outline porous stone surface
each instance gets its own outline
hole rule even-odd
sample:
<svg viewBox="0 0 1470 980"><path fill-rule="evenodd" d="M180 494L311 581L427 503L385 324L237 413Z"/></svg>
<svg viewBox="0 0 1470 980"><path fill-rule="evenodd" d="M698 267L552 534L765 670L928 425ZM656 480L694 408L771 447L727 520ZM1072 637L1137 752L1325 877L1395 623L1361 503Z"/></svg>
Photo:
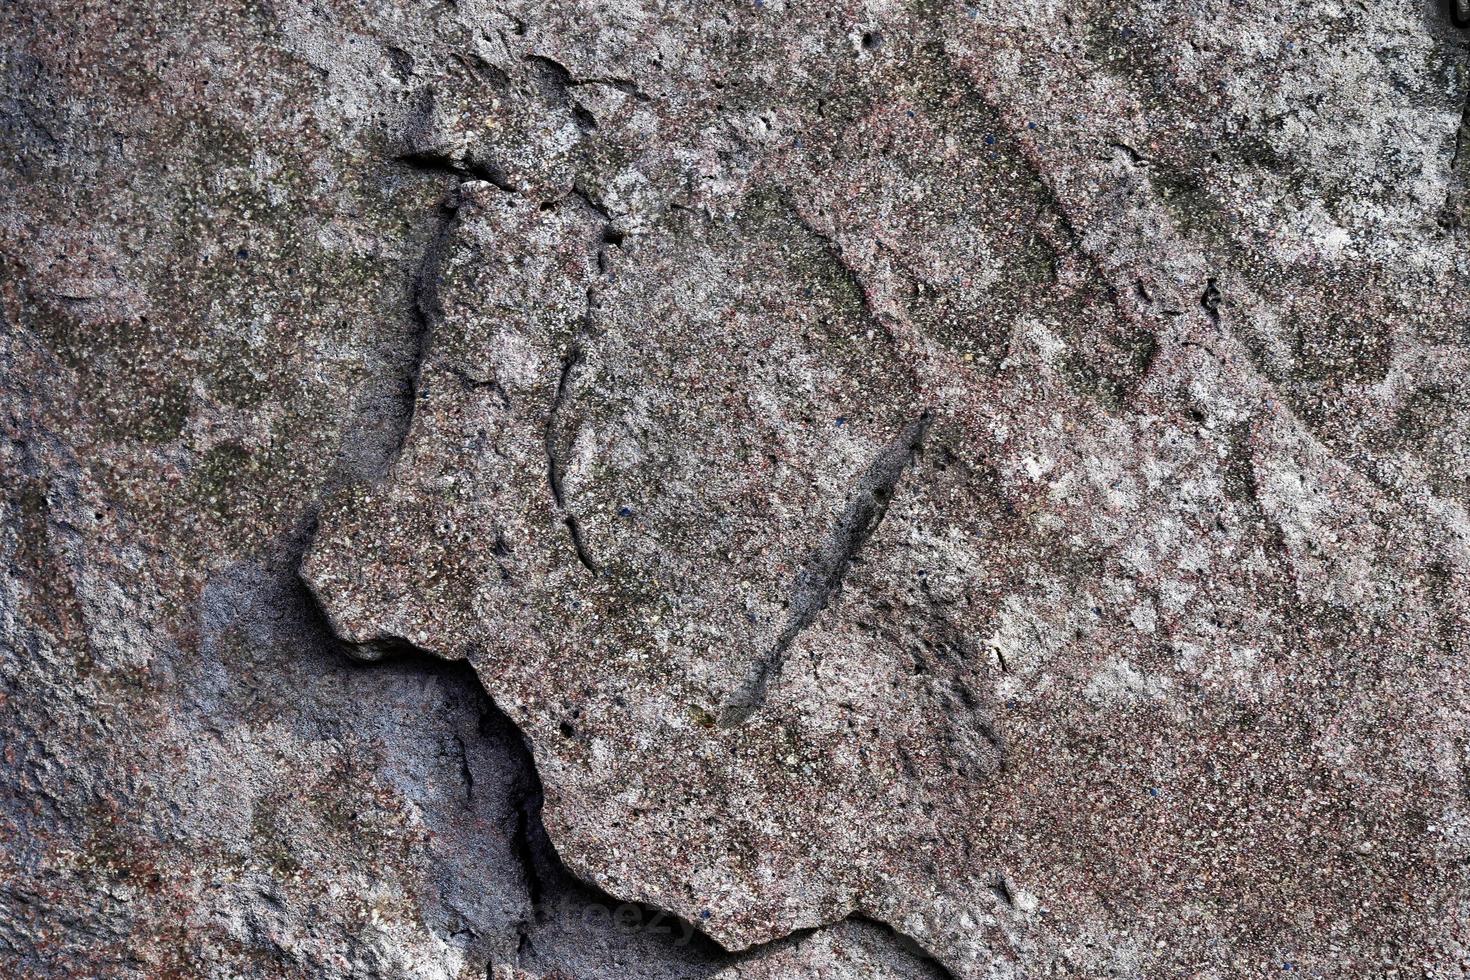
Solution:
<svg viewBox="0 0 1470 980"><path fill-rule="evenodd" d="M1450 5L1227 2L483 2L43 0L0 7L0 500L0 975L535 978L1462 976L1470 967L1470 285L1467 49Z"/></svg>

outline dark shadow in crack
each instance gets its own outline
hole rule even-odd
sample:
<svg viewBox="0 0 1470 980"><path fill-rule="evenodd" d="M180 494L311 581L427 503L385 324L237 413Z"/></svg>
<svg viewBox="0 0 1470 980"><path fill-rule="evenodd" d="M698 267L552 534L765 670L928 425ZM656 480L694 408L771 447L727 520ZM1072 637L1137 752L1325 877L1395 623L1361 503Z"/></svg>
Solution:
<svg viewBox="0 0 1470 980"><path fill-rule="evenodd" d="M295 606L306 630L341 664L361 674L413 672L438 682L424 689L455 692L454 697L472 704L479 717L477 734L487 741L491 755L505 763L489 773L509 782L508 787L481 786L487 774L482 770L476 778L467 756L461 764L468 803L486 828L507 828L530 913L510 922L465 922L471 933L492 936L512 929L519 937L518 947L509 960L486 963L486 971L505 963L526 967L544 975L584 978L627 977L633 980L692 980L710 976L736 959L687 921L645 904L622 901L578 879L566 868L549 839L542 820L543 790L529 745L517 727L491 699L468 661L444 659L399 638L370 644L367 649L350 646L337 637L315 595L299 575L292 576L294 595L276 599ZM293 547L292 568L297 568L311 534L310 528Z"/></svg>
<svg viewBox="0 0 1470 980"><path fill-rule="evenodd" d="M1437 22L1446 22L1458 28L1470 27L1470 0L1432 0L1429 4L1429 18L1431 25L1435 26Z"/></svg>
<svg viewBox="0 0 1470 980"><path fill-rule="evenodd" d="M479 708L479 734L497 748L496 754L512 762L508 794L468 793L474 806L490 806L498 800L511 812L483 814L491 825L509 826L531 914L512 924L519 937L518 949L506 963L486 963L487 976L499 965L521 966L546 977L633 980L702 980L729 968L775 956L836 925L797 931L781 939L737 953L727 951L689 921L651 905L619 899L575 876L560 858L542 822L543 789L530 746L518 727L493 701L468 661L445 659L402 640L373 645L373 659L365 661L361 650L351 650L337 637L315 594L299 576L294 577L298 601L314 632L339 657L363 671L410 669L438 679L442 688L467 692ZM884 923L853 914L845 926L867 946L882 950L904 966L888 975L898 978L946 978L952 975L920 945ZM309 525L292 550L296 569L315 529ZM468 762L463 767L468 788L475 786Z"/></svg>

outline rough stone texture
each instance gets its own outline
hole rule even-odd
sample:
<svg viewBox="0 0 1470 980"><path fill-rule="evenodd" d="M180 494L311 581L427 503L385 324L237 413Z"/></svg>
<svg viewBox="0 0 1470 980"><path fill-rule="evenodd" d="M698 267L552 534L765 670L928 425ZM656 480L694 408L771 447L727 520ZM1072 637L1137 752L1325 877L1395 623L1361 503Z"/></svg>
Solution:
<svg viewBox="0 0 1470 980"><path fill-rule="evenodd" d="M1310 0L1283 10L1263 2L688 3L42 2L0 6L0 355L3 401L0 621L0 976L625 977L1460 976L1470 969L1470 329L1466 47L1447 7Z"/></svg>

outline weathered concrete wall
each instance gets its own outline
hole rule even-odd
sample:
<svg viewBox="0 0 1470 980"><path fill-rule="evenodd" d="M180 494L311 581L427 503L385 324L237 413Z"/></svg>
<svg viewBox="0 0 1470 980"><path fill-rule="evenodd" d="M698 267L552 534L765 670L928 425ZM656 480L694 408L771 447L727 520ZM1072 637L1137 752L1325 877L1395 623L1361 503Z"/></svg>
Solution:
<svg viewBox="0 0 1470 980"><path fill-rule="evenodd" d="M1461 976L1470 965L1467 798L1470 793L1470 253L1466 247L1467 39L1445 6L1327 2L780 3L41 2L0 7L0 351L3 403L0 617L0 976L629 977Z"/></svg>

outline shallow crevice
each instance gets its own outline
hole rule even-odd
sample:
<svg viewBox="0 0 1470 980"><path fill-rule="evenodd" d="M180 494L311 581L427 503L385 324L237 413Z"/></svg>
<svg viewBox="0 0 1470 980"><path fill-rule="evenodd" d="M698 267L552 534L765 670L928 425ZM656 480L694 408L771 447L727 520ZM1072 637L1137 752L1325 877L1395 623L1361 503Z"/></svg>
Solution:
<svg viewBox="0 0 1470 980"><path fill-rule="evenodd" d="M926 409L880 452L859 479L857 486L826 541L811 555L793 585L787 622L770 650L753 664L744 682L727 697L720 711L720 724L726 728L744 724L765 702L770 686L780 674L791 645L837 595L852 564L883 518L902 476L915 457L932 422L932 414Z"/></svg>
<svg viewBox="0 0 1470 980"><path fill-rule="evenodd" d="M840 272L854 295L858 298L866 315L879 329L887 342L894 344L898 341L890 318L875 305L873 297L850 259L841 245L833 235L823 230L790 200L784 202L793 216L799 228L824 252L826 257ZM877 244L882 249L883 243L880 239Z"/></svg>
<svg viewBox="0 0 1470 980"><path fill-rule="evenodd" d="M410 296L412 327L409 358L404 378L399 385L404 405L398 428L394 435L390 459L395 462L401 455L409 435L422 389L423 366L428 354L433 327L442 317L443 312L439 289L444 250L457 219L460 200L457 188L448 193L439 204L437 223L412 282Z"/></svg>
<svg viewBox="0 0 1470 980"><path fill-rule="evenodd" d="M1016 905L1014 894L1009 883L1003 875L997 875L988 888L1005 907L1014 909Z"/></svg>
<svg viewBox="0 0 1470 980"><path fill-rule="evenodd" d="M460 182L475 180L485 181L508 193L517 193L518 189L501 167L471 156L456 158L443 154L424 151L401 154L395 160L417 172L429 175L452 178Z"/></svg>
<svg viewBox="0 0 1470 980"><path fill-rule="evenodd" d="M530 54L522 58L527 64L539 69L555 85L565 92L571 89L592 85L599 85L615 89L641 102L647 102L651 99L638 85L634 80L628 78L601 76L578 78L561 62L545 54Z"/></svg>
<svg viewBox="0 0 1470 980"><path fill-rule="evenodd" d="M560 417L566 403L570 379L582 356L579 336L572 344L564 357L555 393L548 413L544 431L544 448L547 464L547 479L554 506L561 513L578 561L594 575L602 574L600 566L593 558L586 544L579 520L566 507L563 485L565 463L560 447Z"/></svg>
<svg viewBox="0 0 1470 980"><path fill-rule="evenodd" d="M463 388L470 391L487 391L495 396L503 408L507 409L511 408L512 404L509 394L497 378L479 378L459 365L451 364L442 364L443 368L460 383Z"/></svg>

